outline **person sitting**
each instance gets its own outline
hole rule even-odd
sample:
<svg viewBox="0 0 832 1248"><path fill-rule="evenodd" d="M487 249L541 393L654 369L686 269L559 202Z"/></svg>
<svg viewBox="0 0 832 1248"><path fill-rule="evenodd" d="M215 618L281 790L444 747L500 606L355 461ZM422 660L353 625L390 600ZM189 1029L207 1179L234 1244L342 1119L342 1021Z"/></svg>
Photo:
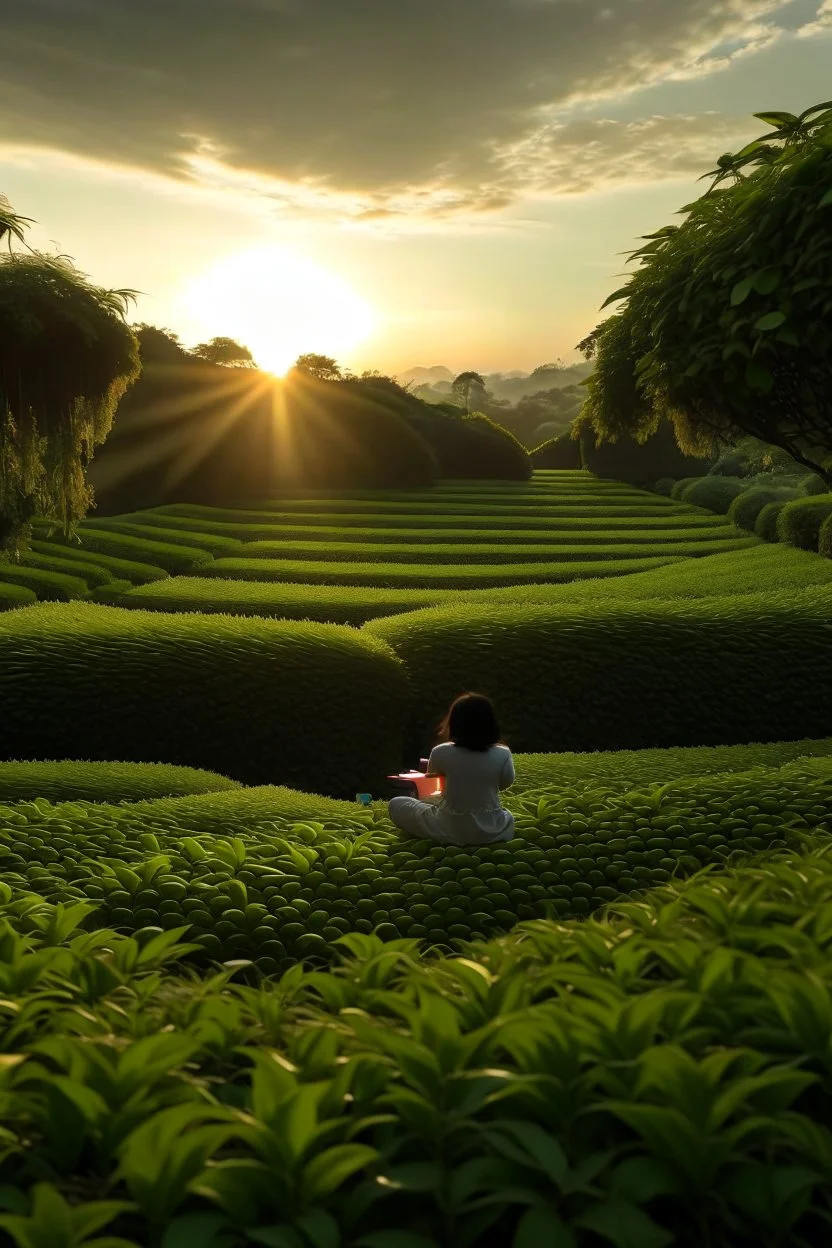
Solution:
<svg viewBox="0 0 832 1248"><path fill-rule="evenodd" d="M493 706L486 696L467 692L455 700L440 725L440 735L444 740L433 748L428 763L428 773L443 777L442 795L436 802L401 796L391 799L388 810L392 821L406 836L457 845L481 845L509 841L514 835L514 816L501 805L499 793L515 781L513 758L508 747L499 743L500 734Z"/></svg>

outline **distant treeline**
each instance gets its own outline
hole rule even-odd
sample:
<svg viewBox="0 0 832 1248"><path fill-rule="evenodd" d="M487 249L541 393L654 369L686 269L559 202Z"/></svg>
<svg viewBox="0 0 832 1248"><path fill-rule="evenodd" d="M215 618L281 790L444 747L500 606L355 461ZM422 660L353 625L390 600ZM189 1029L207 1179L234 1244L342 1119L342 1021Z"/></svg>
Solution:
<svg viewBox="0 0 832 1248"><path fill-rule="evenodd" d="M89 468L99 513L107 514L176 501L219 505L267 499L280 489L422 487L442 478L528 479L532 471L529 455L517 439L482 413L467 414L454 404L428 404L387 377L372 375L324 379L320 371L297 368L281 381L250 366L226 367L184 350L173 336L148 327L139 327L142 373L118 407L112 433Z"/></svg>

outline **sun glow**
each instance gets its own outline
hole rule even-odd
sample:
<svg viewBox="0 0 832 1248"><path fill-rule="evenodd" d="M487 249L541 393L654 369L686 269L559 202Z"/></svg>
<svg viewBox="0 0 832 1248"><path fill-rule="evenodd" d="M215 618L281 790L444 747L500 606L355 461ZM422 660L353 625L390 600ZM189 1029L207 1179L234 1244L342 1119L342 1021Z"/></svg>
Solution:
<svg viewBox="0 0 832 1248"><path fill-rule="evenodd" d="M300 355L311 351L332 356L341 361L372 333L376 319L372 309L346 282L299 255L274 246L263 246L227 257L191 282L182 295L182 309L192 336L206 339L221 335L232 337L249 348L260 368L282 376Z"/></svg>

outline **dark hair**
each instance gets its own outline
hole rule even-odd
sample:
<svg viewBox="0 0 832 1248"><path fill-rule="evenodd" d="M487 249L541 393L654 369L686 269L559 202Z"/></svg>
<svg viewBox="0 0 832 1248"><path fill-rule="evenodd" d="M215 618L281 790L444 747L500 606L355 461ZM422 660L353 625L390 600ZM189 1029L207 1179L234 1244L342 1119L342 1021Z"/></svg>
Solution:
<svg viewBox="0 0 832 1248"><path fill-rule="evenodd" d="M483 695L469 692L461 695L455 699L439 726L441 739L452 741L455 745L475 751L484 752L499 741L500 733L493 706L488 698Z"/></svg>

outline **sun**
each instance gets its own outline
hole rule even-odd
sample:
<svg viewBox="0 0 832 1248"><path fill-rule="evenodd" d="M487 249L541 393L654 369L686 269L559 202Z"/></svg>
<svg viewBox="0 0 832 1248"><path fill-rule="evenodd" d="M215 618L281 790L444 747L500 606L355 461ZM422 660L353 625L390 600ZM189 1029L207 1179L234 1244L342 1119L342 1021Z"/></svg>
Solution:
<svg viewBox="0 0 832 1248"><path fill-rule="evenodd" d="M343 359L372 333L376 320L373 309L346 282L298 254L275 246L261 246L223 258L189 284L182 294L182 309L194 336L205 339L220 335L232 337L249 348L260 367L279 376L284 374L301 354L315 352Z"/></svg>

